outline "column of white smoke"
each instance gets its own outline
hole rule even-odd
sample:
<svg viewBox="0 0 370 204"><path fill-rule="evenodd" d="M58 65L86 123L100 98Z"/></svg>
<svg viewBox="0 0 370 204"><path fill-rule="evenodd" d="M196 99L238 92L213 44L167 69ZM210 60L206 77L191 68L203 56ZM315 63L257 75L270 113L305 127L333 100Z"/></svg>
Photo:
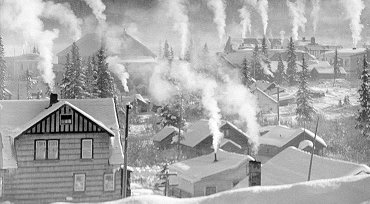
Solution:
<svg viewBox="0 0 370 204"><path fill-rule="evenodd" d="M207 5L213 12L214 14L213 22L217 25L217 29L220 42L221 44L223 40L225 35L226 17L225 8L225 4L223 0L208 0Z"/></svg>
<svg viewBox="0 0 370 204"><path fill-rule="evenodd" d="M51 31L49 30L44 30L44 26L41 20L42 14L46 4L41 0L34 0L30 1L26 0L4 0L0 9L0 24L2 25L2 29L20 33L23 37L25 41L38 45L40 53L41 60L38 66L42 74L42 76L45 82L48 84L52 91L54 87L54 81L55 75L52 69L52 60L53 56L52 52L53 44L53 40L58 37L59 31L55 29Z"/></svg>
<svg viewBox="0 0 370 204"><path fill-rule="evenodd" d="M246 35L248 32L250 36L251 34L251 26L250 13L247 8L248 7L244 6L242 8L237 11L239 11L239 15L241 19L242 19L240 23L242 26L242 38L246 38Z"/></svg>
<svg viewBox="0 0 370 204"><path fill-rule="evenodd" d="M319 17L320 5L320 0L312 0L312 8L311 15L313 27L314 35L316 34L317 25Z"/></svg>
<svg viewBox="0 0 370 204"><path fill-rule="evenodd" d="M291 18L292 30L292 34L293 40L298 40L298 34L300 28L302 32L305 32L305 25L307 21L307 20L305 17L305 0L297 0L294 3L287 0L287 4L289 11L289 15Z"/></svg>
<svg viewBox="0 0 370 204"><path fill-rule="evenodd" d="M107 60L109 70L113 72L120 80L124 88L125 92L129 92L128 85L127 86L127 81L129 78L129 74L126 70L124 65L120 64L120 60L119 57L115 56L113 57L108 57Z"/></svg>
<svg viewBox="0 0 370 204"><path fill-rule="evenodd" d="M262 22L264 34L265 36L266 34L268 23L268 0L245 0L245 4L246 3L252 6L259 14L261 16Z"/></svg>
<svg viewBox="0 0 370 204"><path fill-rule="evenodd" d="M361 34L363 27L361 23L361 14L363 10L365 7L364 2L361 0L350 0L352 1L346 0L342 0L340 1L343 6L345 10L346 15L346 19L350 19L350 28L352 33L353 45L355 48L357 45L358 41L362 40L361 39Z"/></svg>
<svg viewBox="0 0 370 204"><path fill-rule="evenodd" d="M284 41L285 37L285 31L281 30L283 31L280 31L280 35L281 45L283 46Z"/></svg>
<svg viewBox="0 0 370 204"><path fill-rule="evenodd" d="M106 7L104 3L100 0L84 0L90 8L91 8L94 15L98 21L99 25L99 27L104 26L105 26L106 16L103 12L105 11Z"/></svg>
<svg viewBox="0 0 370 204"><path fill-rule="evenodd" d="M188 42L189 28L189 21L186 8L185 8L184 4L184 0L168 0L168 14L174 21L174 29L178 31L180 33L181 37L181 57L184 57L186 52Z"/></svg>

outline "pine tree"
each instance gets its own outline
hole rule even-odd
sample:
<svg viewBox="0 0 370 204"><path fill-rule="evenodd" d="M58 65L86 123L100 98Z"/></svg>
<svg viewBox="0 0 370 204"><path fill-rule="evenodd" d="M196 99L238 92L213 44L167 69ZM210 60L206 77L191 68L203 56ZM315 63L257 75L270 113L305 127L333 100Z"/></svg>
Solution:
<svg viewBox="0 0 370 204"><path fill-rule="evenodd" d="M71 54L67 53L66 58L65 69L65 73L64 73L61 85L61 97L66 99L70 99L73 98L73 91L71 83L71 81L74 76L73 69L72 71L72 66L70 60L70 55Z"/></svg>
<svg viewBox="0 0 370 204"><path fill-rule="evenodd" d="M259 51L259 48L257 44L256 44L253 52L252 67L253 74L253 78L256 80L263 80L265 79L264 74L263 68L261 64L261 59Z"/></svg>
<svg viewBox="0 0 370 204"><path fill-rule="evenodd" d="M287 63L288 63L286 72L289 84L292 85L293 85L296 83L297 79L297 66L296 61L297 57L296 56L294 43L292 38L291 36L288 48L287 57Z"/></svg>
<svg viewBox="0 0 370 204"><path fill-rule="evenodd" d="M6 88L5 82L6 80L6 66L4 56L4 48L2 40L2 36L0 34L0 100L5 100L6 96L5 88Z"/></svg>
<svg viewBox="0 0 370 204"><path fill-rule="evenodd" d="M97 57L97 65L98 71L97 86L99 90L99 98L110 98L114 97L115 90L114 89L114 85L113 78L110 73L108 69L108 65L106 61L107 55L106 57L106 52L104 47L101 47L98 52Z"/></svg>
<svg viewBox="0 0 370 204"><path fill-rule="evenodd" d="M227 41L224 49L224 53L226 53L226 54L234 52L233 47L232 49L231 39L230 35Z"/></svg>
<svg viewBox="0 0 370 204"><path fill-rule="evenodd" d="M268 57L268 47L266 41L266 37L264 36L262 40L261 51L261 52L264 56Z"/></svg>
<svg viewBox="0 0 370 204"><path fill-rule="evenodd" d="M314 109L312 105L312 100L310 95L309 94L308 85L308 81L309 75L307 66L303 55L302 64L302 71L300 75L299 85L297 93L297 110L296 108L297 121L301 122L306 122L311 121L313 117Z"/></svg>
<svg viewBox="0 0 370 204"><path fill-rule="evenodd" d="M73 88L73 98L82 99L82 98L86 98L87 93L86 92L85 81L86 79L82 65L81 58L79 53L79 49L75 42L72 45L71 55L72 55L71 63L74 74L73 78L71 80L71 85Z"/></svg>
<svg viewBox="0 0 370 204"><path fill-rule="evenodd" d="M164 46L163 50L164 48L163 53L163 58L168 59L170 54L170 48L168 43L166 39L164 45Z"/></svg>
<svg viewBox="0 0 370 204"><path fill-rule="evenodd" d="M247 58L245 57L242 64L241 71L241 79L243 84L246 85L250 85L252 81L251 76L249 64Z"/></svg>
<svg viewBox="0 0 370 204"><path fill-rule="evenodd" d="M334 78L333 83L333 87L335 84L336 78L339 77L339 72L340 72L339 68L338 59L338 55L337 48L335 51L334 62L333 66L334 70L333 69L334 76L333 76Z"/></svg>
<svg viewBox="0 0 370 204"><path fill-rule="evenodd" d="M278 66L274 76L275 76L275 82L281 85L286 79L285 68L282 58L281 53L279 56Z"/></svg>
<svg viewBox="0 0 370 204"><path fill-rule="evenodd" d="M356 128L360 129L363 135L364 136L369 137L368 133L370 132L370 85L369 80L368 65L365 57L364 56L363 63L363 70L361 76L362 83L360 89L358 90L359 96L360 94L359 100L360 104L360 108L358 112Z"/></svg>
<svg viewBox="0 0 370 204"><path fill-rule="evenodd" d="M32 95L31 93L32 87L34 83L34 80L33 80L31 75L28 69L27 68L26 75L26 89L27 99L32 99Z"/></svg>
<svg viewBox="0 0 370 204"><path fill-rule="evenodd" d="M94 93L94 89L96 89L96 82L95 77L96 73L95 73L93 61L91 57L88 57L86 71L85 69L86 73L85 72L86 80L85 84L86 88L86 92L88 93L88 97L91 98L95 98L96 96Z"/></svg>

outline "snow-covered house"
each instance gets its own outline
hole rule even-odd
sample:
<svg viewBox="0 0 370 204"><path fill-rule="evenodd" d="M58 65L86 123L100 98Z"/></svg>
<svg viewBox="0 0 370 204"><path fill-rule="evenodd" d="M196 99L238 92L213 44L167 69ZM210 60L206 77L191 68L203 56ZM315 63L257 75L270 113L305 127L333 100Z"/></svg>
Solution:
<svg viewBox="0 0 370 204"><path fill-rule="evenodd" d="M311 77L311 79L315 80L320 79L333 79L334 77L334 69L332 66L329 66L325 67L316 67L312 69L310 73ZM339 72L336 78L345 78L347 73L343 67L339 67Z"/></svg>
<svg viewBox="0 0 370 204"><path fill-rule="evenodd" d="M195 197L208 195L231 189L235 186L242 180L248 176L249 161L254 161L254 159L247 155L232 153L222 150L217 151L217 161L215 161L214 153L175 163L168 167L170 172L176 172L178 176L170 177L170 185L178 185L170 188L170 196L177 197Z"/></svg>
<svg viewBox="0 0 370 204"><path fill-rule="evenodd" d="M311 155L310 153L299 149L295 147L288 147L271 159L266 163L262 165L262 185L277 185L297 183L307 181L308 177L309 167ZM312 162L311 180L314 180L336 178L347 176L352 176L364 174L370 174L370 169L367 165L354 163L346 161L333 159L320 156L314 154ZM246 182L244 186L247 187L247 181L241 181Z"/></svg>
<svg viewBox="0 0 370 204"><path fill-rule="evenodd" d="M56 95L52 95L51 100L34 100L0 101L0 133L1 137L0 154L0 201L8 200L17 203L48 203L58 201L86 202L111 200L121 198L123 156L115 107L113 99L57 100Z"/></svg>
<svg viewBox="0 0 370 204"><path fill-rule="evenodd" d="M208 120L202 119L189 125L185 131L183 135L184 139L179 142L184 146L184 149L188 149L192 152L196 152L198 155L207 154L213 151L213 144L212 146L213 137L208 124ZM223 149L225 148L231 151L238 153L242 153L249 154L250 150L250 144L248 143L249 137L248 135L233 124L227 121L223 121L220 127L220 131L223 133L224 137L220 144L220 148Z"/></svg>
<svg viewBox="0 0 370 204"><path fill-rule="evenodd" d="M278 103L279 102L265 92L258 88L256 88L251 92L256 96L259 109L262 113L277 113Z"/></svg>
<svg viewBox="0 0 370 204"><path fill-rule="evenodd" d="M291 146L297 147L301 147L302 149L311 150L314 140L314 133L311 131L306 129L300 128L295 129L280 125L276 126L273 126L265 133L259 138L260 145L258 150L258 154L257 158L263 162L263 163L278 154L278 153ZM317 135L315 142L315 154L322 154L323 148L326 148L327 146L325 142L321 137ZM310 143L306 141L312 142ZM302 145L306 144L306 146Z"/></svg>

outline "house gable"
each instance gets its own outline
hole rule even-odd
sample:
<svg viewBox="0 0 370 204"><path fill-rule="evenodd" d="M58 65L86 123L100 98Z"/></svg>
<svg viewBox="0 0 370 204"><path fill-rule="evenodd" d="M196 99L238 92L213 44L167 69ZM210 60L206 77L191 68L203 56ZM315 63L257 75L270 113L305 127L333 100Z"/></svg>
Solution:
<svg viewBox="0 0 370 204"><path fill-rule="evenodd" d="M92 117L83 111L79 109L71 104L65 101L56 104L41 113L32 120L24 126L20 133L31 134L42 134L49 133L47 134L62 133L93 133L107 132L110 136L114 136L114 133L103 124Z"/></svg>

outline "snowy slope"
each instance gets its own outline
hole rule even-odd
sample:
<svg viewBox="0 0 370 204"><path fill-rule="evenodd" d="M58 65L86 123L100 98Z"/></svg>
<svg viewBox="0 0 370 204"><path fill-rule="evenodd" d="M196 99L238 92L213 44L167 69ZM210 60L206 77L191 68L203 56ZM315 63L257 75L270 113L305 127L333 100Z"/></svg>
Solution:
<svg viewBox="0 0 370 204"><path fill-rule="evenodd" d="M107 202L104 204L129 204L133 203L138 204L144 204L149 203L158 204L167 203L190 204L212 204L223 203L232 204L236 203L261 204L269 203L280 204L298 203L303 204L325 204L343 204L370 203L370 175L365 176L345 177L339 179L323 180L313 181L289 185L246 188L228 191L216 194L210 196L185 199L170 198L161 196L155 196L151 195L147 196L140 196L132 197L126 200Z"/></svg>

